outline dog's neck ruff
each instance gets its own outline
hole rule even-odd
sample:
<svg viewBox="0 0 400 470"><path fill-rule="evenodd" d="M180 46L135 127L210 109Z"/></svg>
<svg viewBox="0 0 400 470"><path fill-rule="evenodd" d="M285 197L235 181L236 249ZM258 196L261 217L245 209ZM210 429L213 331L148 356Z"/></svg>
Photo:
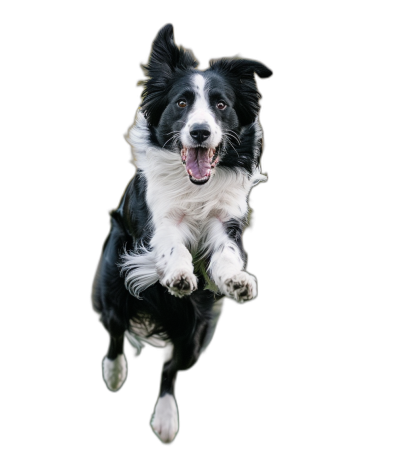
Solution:
<svg viewBox="0 0 400 470"><path fill-rule="evenodd" d="M217 167L214 174L206 184L198 186L190 182L179 153L175 152L152 145L150 141L150 134L146 120L142 113L138 111L134 123L128 132L127 141L132 147L132 163L144 174L147 184L147 190L146 199L153 216L162 216L163 214L154 214L160 204L165 209L166 204L172 208L182 208L195 218L204 218L215 211L224 218L243 218L247 212L247 197L252 187L259 183L267 180L266 176L260 173L260 168L255 166L251 174L240 168L231 169L222 167ZM256 122L257 135L261 136L262 132L258 122Z"/></svg>

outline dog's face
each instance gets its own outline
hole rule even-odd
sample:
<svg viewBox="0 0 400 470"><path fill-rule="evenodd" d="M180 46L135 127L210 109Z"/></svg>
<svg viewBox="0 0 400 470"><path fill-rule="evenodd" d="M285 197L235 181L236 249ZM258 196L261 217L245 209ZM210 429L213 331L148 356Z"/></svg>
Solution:
<svg viewBox="0 0 400 470"><path fill-rule="evenodd" d="M242 128L254 122L259 112L259 95L254 78L255 71L260 77L268 77L273 73L263 65L254 61L242 59L223 59L211 62L211 67L204 72L196 70L197 62L192 53L176 46L173 39L173 30L171 25L167 25L158 34L155 40L148 64L143 67L149 79L144 83L145 87L143 94L142 110L151 128L153 138L159 146L177 152L185 165L191 182L195 184L203 184L207 182L229 146L234 148L239 145Z"/></svg>
<svg viewBox="0 0 400 470"><path fill-rule="evenodd" d="M196 184L203 184L208 181L214 168L218 163L218 158L229 139L237 139L239 121L233 106L235 99L234 91L224 78L209 72L190 72L174 82L168 95L168 104L162 112L156 131L157 139L160 145L166 148L179 150L182 160L185 164L190 180Z"/></svg>

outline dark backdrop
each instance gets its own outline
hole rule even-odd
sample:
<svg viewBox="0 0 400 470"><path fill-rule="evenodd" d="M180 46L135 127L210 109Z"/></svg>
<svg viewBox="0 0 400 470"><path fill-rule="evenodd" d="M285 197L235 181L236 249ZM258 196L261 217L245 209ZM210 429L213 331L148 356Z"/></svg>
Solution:
<svg viewBox="0 0 400 470"><path fill-rule="evenodd" d="M302 144L305 114L299 108L304 102L304 52L298 41L302 31L295 27L297 13L267 8L263 11L235 12L234 18L199 8L195 13L170 13L153 17L150 4L111 14L106 10L96 9L88 14L70 14L68 23L58 31L59 17L53 19L52 34L45 38L45 58L50 71L44 83L50 106L46 121L52 132L47 141L50 159L45 161L48 174L42 204L49 227L46 231L48 275L44 309L46 316L45 346L42 358L46 357L45 384L33 382L41 403L39 416L48 418L47 442L74 457L79 449L87 459L110 456L116 463L134 461L141 455L179 458L188 450L195 460L212 451L223 460L240 455L256 461L267 454L288 456L301 440L308 450L317 434L319 420L313 412L314 431L305 435L304 426L311 418L310 407L315 411L319 387L313 378L320 366L313 349L312 320L307 314L307 275L298 255L304 238L306 213L297 177L299 153ZM209 59L237 55L262 61L276 73L271 79L257 82L263 96L261 118L265 136L265 146L262 169L269 174L269 181L254 188L250 196L250 205L254 210L253 226L244 233L244 245L249 257L248 270L258 278L259 296L255 301L241 306L226 300L221 321L210 347L193 369L178 376L176 395L180 418L180 430L175 442L165 448L152 433L149 423L157 398L162 358L159 350L147 346L138 358L134 358L132 349L127 344L128 378L118 393L109 392L102 378L102 361L107 348L108 338L90 304L91 285L104 238L108 231L108 211L115 207L135 168L129 163L130 149L123 136L131 124L140 101L140 90L135 83L142 77L139 64L147 61L151 43L158 29L167 22L174 23L176 43L192 50L200 62L200 68L206 68Z"/></svg>

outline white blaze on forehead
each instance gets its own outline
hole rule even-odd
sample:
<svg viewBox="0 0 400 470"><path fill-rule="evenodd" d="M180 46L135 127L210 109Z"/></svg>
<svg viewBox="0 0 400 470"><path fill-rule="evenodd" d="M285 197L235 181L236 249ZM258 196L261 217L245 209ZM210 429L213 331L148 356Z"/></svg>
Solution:
<svg viewBox="0 0 400 470"><path fill-rule="evenodd" d="M181 132L181 139L184 146L191 147L193 144L190 134L191 127L196 124L206 124L209 126L211 134L209 139L207 141L207 146L214 148L218 146L221 140L222 136L221 128L216 121L214 114L211 109L211 105L208 98L207 87L207 83L204 77L200 74L197 73L192 76L192 83L195 96L193 107L188 116L186 125Z"/></svg>
<svg viewBox="0 0 400 470"><path fill-rule="evenodd" d="M208 100L206 96L206 92L205 88L206 82L203 76L199 74L195 74L193 77L193 82L195 90L195 94L196 96L195 100L193 113L204 111L209 111L209 107L210 105Z"/></svg>

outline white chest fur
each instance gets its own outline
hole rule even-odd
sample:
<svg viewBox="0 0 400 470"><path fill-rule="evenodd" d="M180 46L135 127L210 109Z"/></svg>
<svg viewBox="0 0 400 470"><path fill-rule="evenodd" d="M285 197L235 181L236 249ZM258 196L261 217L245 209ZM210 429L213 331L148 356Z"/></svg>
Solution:
<svg viewBox="0 0 400 470"><path fill-rule="evenodd" d="M196 185L191 182L178 154L163 150L151 148L147 151L147 164L144 169L147 182L147 192L146 197L148 206L152 216L153 222L156 226L162 218L168 218L180 224L184 219L197 226L200 231L210 217L218 217L222 222L234 218L240 219L247 214L247 197L253 183L243 171L236 172L222 168L217 168L215 173L205 185Z"/></svg>

